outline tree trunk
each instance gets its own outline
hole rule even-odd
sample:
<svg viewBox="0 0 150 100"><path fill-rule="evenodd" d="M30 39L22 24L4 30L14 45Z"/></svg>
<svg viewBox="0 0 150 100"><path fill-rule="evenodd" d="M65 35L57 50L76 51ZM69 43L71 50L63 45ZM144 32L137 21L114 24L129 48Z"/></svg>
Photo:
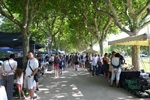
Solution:
<svg viewBox="0 0 150 100"><path fill-rule="evenodd" d="M22 35L22 39L23 53L23 68L25 68L27 59L26 59L29 49L29 37L27 33L27 30L23 28L21 29Z"/></svg>
<svg viewBox="0 0 150 100"><path fill-rule="evenodd" d="M57 54L58 52L58 51L60 48L60 37L61 37L59 33L58 39L57 50Z"/></svg>
<svg viewBox="0 0 150 100"><path fill-rule="evenodd" d="M132 46L132 65L133 65L135 70L140 70L140 64L141 66L140 57L140 46Z"/></svg>
<svg viewBox="0 0 150 100"><path fill-rule="evenodd" d="M49 32L49 42L48 49L49 47L48 51L49 49L48 53L49 51L49 58L52 54L52 49L53 37L50 31Z"/></svg>
<svg viewBox="0 0 150 100"><path fill-rule="evenodd" d="M104 41L102 40L100 41L99 41L100 53L103 57L104 54Z"/></svg>

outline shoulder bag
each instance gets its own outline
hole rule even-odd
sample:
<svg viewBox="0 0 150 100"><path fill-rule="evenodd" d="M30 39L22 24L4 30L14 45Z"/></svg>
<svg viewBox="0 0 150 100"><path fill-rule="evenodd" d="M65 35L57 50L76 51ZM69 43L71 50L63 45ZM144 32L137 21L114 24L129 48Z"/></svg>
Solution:
<svg viewBox="0 0 150 100"><path fill-rule="evenodd" d="M34 75L34 79L37 83L38 82L38 78L40 78L40 72L36 71L38 72ZM29 62L29 66L32 71L33 72L34 72L30 65L30 60Z"/></svg>

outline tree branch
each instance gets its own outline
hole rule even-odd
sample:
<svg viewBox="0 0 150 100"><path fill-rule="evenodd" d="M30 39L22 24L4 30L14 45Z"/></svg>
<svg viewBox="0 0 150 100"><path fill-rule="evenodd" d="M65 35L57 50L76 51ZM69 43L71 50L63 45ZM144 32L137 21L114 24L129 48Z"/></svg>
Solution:
<svg viewBox="0 0 150 100"><path fill-rule="evenodd" d="M128 8L126 6L126 14L128 18L129 27L132 27L133 26L131 21L131 17L130 17L128 12Z"/></svg>
<svg viewBox="0 0 150 100"><path fill-rule="evenodd" d="M92 1L97 12L107 15L108 17L112 17L113 19L113 15L112 15L109 13L105 11L98 9L97 5L97 1L95 2L94 0L90 0Z"/></svg>
<svg viewBox="0 0 150 100"><path fill-rule="evenodd" d="M2 15L10 20L16 24L17 24L20 28L21 24L18 20L14 18L14 16L10 13L10 15L9 15L5 12L1 6L0 7L0 11L1 15ZM8 11L10 12L10 10ZM0 0L1 1L3 0Z"/></svg>
<svg viewBox="0 0 150 100"><path fill-rule="evenodd" d="M36 14L40 11L40 7L41 1L40 1L36 3L35 4L34 9L35 9L36 6L37 8L37 10L33 10L35 11L33 13L33 18L34 18Z"/></svg>
<svg viewBox="0 0 150 100"><path fill-rule="evenodd" d="M132 0L127 0L128 5L130 13L134 16L135 16L135 13L132 8Z"/></svg>
<svg viewBox="0 0 150 100"><path fill-rule="evenodd" d="M48 29L50 37L51 35L52 37L52 34L49 23L48 22L48 18L44 18L46 22L46 25Z"/></svg>
<svg viewBox="0 0 150 100"><path fill-rule="evenodd" d="M51 29L55 28L54 27L54 23L56 22L56 18L57 18L55 14L53 21L52 22L52 28Z"/></svg>
<svg viewBox="0 0 150 100"><path fill-rule="evenodd" d="M85 25L86 30L87 29L90 30L94 30L94 27L92 26L88 26L87 23L88 18L87 17L84 11L83 13L81 13L84 18L83 17L84 21L83 21ZM78 19L77 22L79 22Z"/></svg>
<svg viewBox="0 0 150 100"><path fill-rule="evenodd" d="M143 26L144 21L145 23L146 21L149 17L150 13L150 8L147 9L147 14L145 15L141 21L140 27L142 24Z"/></svg>
<svg viewBox="0 0 150 100"><path fill-rule="evenodd" d="M109 27L109 25L112 20L112 18L109 18L104 28L103 27L103 32L105 32Z"/></svg>
<svg viewBox="0 0 150 100"><path fill-rule="evenodd" d="M145 23L139 28L138 29L140 30L144 28L145 27L150 24L150 20Z"/></svg>
<svg viewBox="0 0 150 100"><path fill-rule="evenodd" d="M65 16L66 15L64 15L61 21L61 23L57 31L58 32L55 32L53 36L55 36L60 30L64 20Z"/></svg>
<svg viewBox="0 0 150 100"><path fill-rule="evenodd" d="M133 35L130 31L121 26L121 24L119 23L117 14L110 0L107 0L108 4L109 7L112 12L114 17L113 17L116 25L123 31L130 35Z"/></svg>
<svg viewBox="0 0 150 100"><path fill-rule="evenodd" d="M107 33L108 34L109 29L108 27L106 31L105 32L103 40L104 38L104 41L107 37Z"/></svg>
<svg viewBox="0 0 150 100"><path fill-rule="evenodd" d="M4 0L0 0L9 13L11 17L14 17L10 10L9 9L3 1Z"/></svg>
<svg viewBox="0 0 150 100"><path fill-rule="evenodd" d="M37 25L38 28L48 37L49 37L47 33L48 32L43 31L45 30L43 29L39 26Z"/></svg>
<svg viewBox="0 0 150 100"><path fill-rule="evenodd" d="M143 12L144 13L146 10L146 9L150 7L150 0L148 0L147 4L146 5L138 14L138 16L141 16Z"/></svg>

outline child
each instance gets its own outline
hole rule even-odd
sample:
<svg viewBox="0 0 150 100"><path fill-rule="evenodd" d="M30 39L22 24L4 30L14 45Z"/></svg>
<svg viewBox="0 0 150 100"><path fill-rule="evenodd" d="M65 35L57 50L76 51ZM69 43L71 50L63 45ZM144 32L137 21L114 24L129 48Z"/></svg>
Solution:
<svg viewBox="0 0 150 100"><path fill-rule="evenodd" d="M26 98L22 89L23 79L23 73L22 69L19 69L19 67L16 71L15 75L16 81L16 86L18 89L19 97L21 100L21 93L22 93L24 98Z"/></svg>

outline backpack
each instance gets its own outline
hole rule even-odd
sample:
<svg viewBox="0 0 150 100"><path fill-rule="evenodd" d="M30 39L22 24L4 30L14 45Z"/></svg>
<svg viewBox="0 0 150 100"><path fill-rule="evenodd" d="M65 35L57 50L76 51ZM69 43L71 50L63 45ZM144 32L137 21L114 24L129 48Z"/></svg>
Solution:
<svg viewBox="0 0 150 100"><path fill-rule="evenodd" d="M54 59L55 64L59 64L59 60L57 55L57 58L55 55L55 61Z"/></svg>
<svg viewBox="0 0 150 100"><path fill-rule="evenodd" d="M78 56L76 54L75 58L75 62L78 62Z"/></svg>

